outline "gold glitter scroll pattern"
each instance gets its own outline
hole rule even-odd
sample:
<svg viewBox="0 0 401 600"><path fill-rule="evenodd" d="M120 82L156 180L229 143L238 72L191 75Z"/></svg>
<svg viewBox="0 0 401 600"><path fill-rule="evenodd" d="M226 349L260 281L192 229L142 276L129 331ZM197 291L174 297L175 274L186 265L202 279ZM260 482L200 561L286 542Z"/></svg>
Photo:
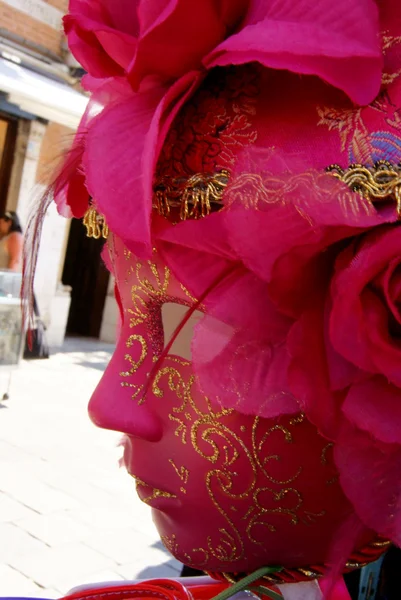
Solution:
<svg viewBox="0 0 401 600"><path fill-rule="evenodd" d="M161 309L164 302L175 302L189 307L196 301L186 289L173 280L169 269L165 266L158 263L156 250L155 253L155 260L142 263L129 264L126 274L125 284L130 286L131 300L131 305L124 310L129 320L129 326L133 331L140 326L146 325L145 337L141 328L141 335L135 334L129 337L126 343L127 348L140 344L141 348L141 353L139 357L132 355L132 351L124 355L129 367L119 375L126 380L121 382L122 387L128 387L133 389L132 398L137 400L139 404L144 402L142 395L145 385L138 385L126 379L132 377L143 364L150 350L154 363L163 350L164 336ZM131 253L125 248L124 253L127 261L132 262L133 258ZM154 390L155 395L162 394L155 385ZM161 373L157 376L160 380Z"/></svg>
<svg viewBox="0 0 401 600"><path fill-rule="evenodd" d="M170 271L166 266L162 267L151 261L147 261L145 264L139 263L130 267L128 271L128 277L133 275L135 283L131 286L131 293L132 307L127 309L127 312L130 317L130 327L133 328L151 318L150 305L160 305L167 296L170 282Z"/></svg>
<svg viewBox="0 0 401 600"><path fill-rule="evenodd" d="M125 359L130 367L128 370L120 372L120 376L123 378L129 378L133 376L143 364L148 353L148 346L144 337L140 335L132 334L126 342L126 347L132 352L125 354ZM132 389L132 399L135 400L142 394L144 388L144 384L138 385L129 381L122 381L120 386ZM139 404L143 403L143 400L140 396ZM135 350L135 359L132 354Z"/></svg>
<svg viewBox="0 0 401 600"><path fill-rule="evenodd" d="M161 305L169 287L170 273L167 267L160 267L154 262L148 261L143 264L139 262L128 267L125 284L129 285L133 277L135 282L131 286L131 306L125 309L125 313L128 315L130 328L135 330L138 326L148 323L147 336L136 334L129 336L125 346L132 351L124 356L129 368L119 374L126 380L121 382L121 386L132 389L132 399L137 400L139 405L145 401L142 395L144 384L139 385L129 379L135 375L146 359L149 349L149 341L153 355L162 351L163 343L163 330L161 318ZM132 254L125 248L124 253L127 261L132 261Z"/></svg>
<svg viewBox="0 0 401 600"><path fill-rule="evenodd" d="M170 458L168 462L179 480L180 493L185 494L191 475L185 464L185 456L193 450L201 461L197 473L204 473L204 484L212 505L220 514L223 520L218 530L206 538L202 546L183 551L174 540L175 555L189 564L202 565L214 560L228 569L244 556L245 548L244 544L249 542L257 547L272 544L281 531L280 522L283 518L289 526L318 526L319 522L325 515L324 507L316 510L316 505L309 506L309 500L303 497L299 482L304 470L298 447L298 428L305 427L305 416L301 414L294 417L282 418L269 426L265 419L247 417L238 429L237 420L233 431L233 420L239 417L233 410L215 409L209 399L200 394L189 362L167 356L166 363L156 375L153 388L156 398L163 399L168 390L174 392L173 397L169 397L168 418L177 423L176 435L177 441L185 446L185 451L175 455L182 457L179 463ZM331 479L335 471L329 454L330 446L322 440L321 447L317 448L315 464L321 466L323 481ZM319 574L314 567L304 569L303 578L307 572Z"/></svg>
<svg viewBox="0 0 401 600"><path fill-rule="evenodd" d="M224 563L234 562L243 556L243 538L227 509L227 497L232 500L231 510L237 524L239 518L243 521L247 539L258 546L266 542L266 533L276 534L277 518L283 518L295 526L301 523L305 525L315 524L325 514L325 510L317 511L307 507L296 484L303 471L302 465L295 465L293 472L281 479L273 474L271 465L282 460L278 454L269 452L269 440L275 436L275 448L280 436L282 444L294 444L294 456L297 452L292 431L304 423L304 415L288 419L287 425L276 424L266 430L265 422L260 426L261 421L258 417L251 421L252 426L242 426L239 433L230 427L230 415L236 418L234 410L215 410L208 399L200 394L196 386L196 380L185 362L174 362L174 357L167 357L168 366L161 368L155 378L152 392L162 399L164 386L175 393L177 401L170 409L169 417L177 426L175 433L184 446L190 441L192 449L213 467L206 471L205 483L210 500L227 524L218 531L218 539L209 537L206 546L200 550ZM252 474L248 481L243 481L238 472ZM245 460L247 464L240 464Z"/></svg>
<svg viewBox="0 0 401 600"><path fill-rule="evenodd" d="M232 501L235 509L236 505L243 500L247 502L256 484L257 475L255 463L250 450L242 438L224 423L224 414L211 411L199 418L192 426L191 435L192 446L199 455L216 467L206 474L206 485L209 497L226 522L228 527L219 529L220 539L217 543L210 535L207 540L209 553L222 562L232 562L242 559L244 555L244 548L241 534L222 505L222 499ZM250 474L248 478L242 479L236 469L242 461L246 461L246 465L240 469L242 473ZM222 419L217 415L221 415Z"/></svg>
<svg viewBox="0 0 401 600"><path fill-rule="evenodd" d="M200 554L226 564L233 563L243 557L245 539L259 546L267 545L269 535L274 536L279 530L277 519L283 518L292 525L316 525L325 514L324 508L320 511L308 508L296 484L303 471L302 465L295 463L293 473L282 479L273 476L269 469L270 463L282 460L277 453L273 454L269 449L269 441L275 437L274 448L281 443L294 445L293 455L297 455L297 445L294 440L293 431L304 423L304 416L282 420L283 424L276 424L266 430L264 420L256 418L240 428L240 434L231 430L229 423L234 411L214 412L207 398L194 402L191 394L192 382L184 386L185 392L179 394L180 406L175 407L174 417L181 413L183 424L189 409L196 413L191 428L191 446L201 458L214 467L206 471L205 482L210 500L223 517L226 524L213 537L209 536L204 547L195 549L184 557L178 547L176 556L189 562L200 565ZM331 475L332 469L322 445L316 460L320 463L322 454L323 472L326 464ZM235 525L240 519L244 524L246 539ZM189 478L189 472L175 465L176 473ZM246 482L239 476L239 472L252 474ZM240 464L244 459L249 464L243 469ZM227 512L228 498L233 501L231 507Z"/></svg>
<svg viewBox="0 0 401 600"><path fill-rule="evenodd" d="M238 560L243 556L243 545L240 534L214 495L214 489L216 485L234 498L238 495L235 488L230 469L237 459L240 453L247 456L251 464L251 473L254 469L251 456L249 451L239 437L220 420L234 412L226 409L213 410L209 400L198 393L195 378L190 369L190 363L176 358L168 356L166 360L167 365L161 368L155 377L152 387L155 397L163 398L165 386L175 394L177 402L171 401L168 417L176 426L175 434L184 446L190 441L193 449L204 460L219 467L206 472L205 483L208 494L213 504L223 517L226 525L220 528L213 537L207 537L205 548L194 548L190 554L181 557L190 563L196 561L198 565L201 558L212 556L221 562L228 563ZM172 459L168 460L182 480L186 484L191 476L189 472L184 466L179 470ZM249 490L245 489L239 495L247 494ZM193 393L197 393L196 400Z"/></svg>
<svg viewBox="0 0 401 600"><path fill-rule="evenodd" d="M188 362L175 357L169 356L165 358L168 365L160 368L153 381L152 386L152 391L155 396L159 398L163 398L164 392L162 384L167 383L168 389L173 392L178 400L178 406L171 406L171 411L168 416L169 420L176 425L175 435L181 439L182 444L186 445L188 437L188 430L187 421L191 421L192 416L185 411L187 405L191 387L194 383L194 378L192 375L187 382L178 367L190 366Z"/></svg>
<svg viewBox="0 0 401 600"><path fill-rule="evenodd" d="M259 417L255 418L252 429L252 440L253 456L259 471L263 473L268 485L260 487L253 492L253 503L248 512L248 518L247 533L250 539L256 543L263 545L265 541L265 534L258 540L255 536L256 531L260 532L265 529L274 534L277 530L271 516L284 518L294 525L301 523L305 525L312 524L325 515L324 509L318 512L310 510L304 506L304 499L295 484L303 472L303 466L294 462L293 472L282 479L272 475L271 468L273 464L285 466L281 456L276 453L272 454L269 448L269 440L274 437L276 442L281 439L283 444L294 445L293 456L298 456L292 430L304 422L304 418L301 414L300 417L290 419L287 425L275 424L267 430Z"/></svg>
<svg viewBox="0 0 401 600"><path fill-rule="evenodd" d="M180 491L185 494L186 494L186 488L183 486L186 486L188 482L190 473L188 469L186 467L182 466L178 467L173 459L169 459L169 462L182 484L180 488Z"/></svg>
<svg viewBox="0 0 401 600"><path fill-rule="evenodd" d="M131 307L125 310L130 320L130 327L134 328L143 323L147 323L148 332L154 355L159 355L163 349L163 342L164 338L161 311L162 305L167 302L175 302L189 307L196 301L185 287L179 284L174 280L168 267L160 264L157 260L157 252L154 251L155 260L130 266L127 273L127 282L134 280L131 289Z"/></svg>
<svg viewBox="0 0 401 600"><path fill-rule="evenodd" d="M169 498L174 499L178 497L176 495L166 491L155 488L153 488L150 495L140 500L146 504L150 504L152 500L159 498ZM135 482L137 487L145 486L146 487L150 487L140 479L134 476Z"/></svg>

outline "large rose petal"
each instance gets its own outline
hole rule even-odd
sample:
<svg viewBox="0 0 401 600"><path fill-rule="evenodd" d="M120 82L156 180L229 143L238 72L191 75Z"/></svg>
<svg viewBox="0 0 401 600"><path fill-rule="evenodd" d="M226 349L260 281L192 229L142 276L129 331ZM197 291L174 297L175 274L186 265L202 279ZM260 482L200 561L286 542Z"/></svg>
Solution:
<svg viewBox="0 0 401 600"><path fill-rule="evenodd" d="M358 515L365 524L384 537L391 540L397 545L401 545L401 491L400 484L401 462L401 444L374 443L370 435L352 427L344 425L341 434L334 448L334 458L340 474L340 482L343 489L348 498L352 503Z"/></svg>
<svg viewBox="0 0 401 600"><path fill-rule="evenodd" d="M74 217L79 218L83 217L89 205L89 194L86 184L86 179L83 164L83 160L86 144L86 136L92 120L103 110L104 106L113 102L121 101L133 93L125 80L117 78L105 80L99 80L88 75L82 79L83 87L92 93L84 114L80 123L71 148L65 157L61 167L56 175L52 188L54 199L60 214L67 217Z"/></svg>
<svg viewBox="0 0 401 600"><path fill-rule="evenodd" d="M335 274L332 284L331 293L333 302L330 323L330 339L336 351L352 363L367 371L386 375L395 385L401 385L401 374L399 366L401 362L401 349L397 340L392 340L389 331L390 308L385 304L385 296L380 297L371 284L387 267L393 258L401 255L401 241L398 227L386 227L366 235L358 246L351 245L338 257Z"/></svg>
<svg viewBox="0 0 401 600"><path fill-rule="evenodd" d="M163 90L156 90L146 94L134 95L129 99L105 109L93 122L88 131L84 162L88 188L100 212L104 214L112 231L125 241L145 239L148 246L150 242L150 220L151 198L144 199L142 154L144 143L155 111L162 97Z"/></svg>
<svg viewBox="0 0 401 600"><path fill-rule="evenodd" d="M83 217L89 205L89 193L86 187L86 182L82 164L85 148L87 128L91 117L94 102L96 102L95 95L89 101L74 138L71 148L66 155L60 168L56 175L53 187L53 195L59 214L68 218L74 217L79 218Z"/></svg>
<svg viewBox="0 0 401 600"><path fill-rule="evenodd" d="M377 376L351 386L343 404L342 410L351 423L363 430L369 433L382 442L390 444L395 443L401 444L401 389L388 383L384 377Z"/></svg>
<svg viewBox="0 0 401 600"><path fill-rule="evenodd" d="M374 372L382 373L395 385L401 387L401 348L398 336L393 339L391 336L390 325L390 310L388 306L384 304L382 300L377 298L373 295L364 292L361 297L369 296L370 302L365 301L363 304L363 312L366 330L367 344L367 353L374 366Z"/></svg>
<svg viewBox="0 0 401 600"><path fill-rule="evenodd" d="M138 33L137 8L137 1L125 0L111 3L104 0L70 0L69 14L64 17L64 26L70 49L78 61L92 76L101 78L123 75L134 55L136 46L136 37Z"/></svg>
<svg viewBox="0 0 401 600"><path fill-rule="evenodd" d="M153 228L158 250L163 260L170 268L180 282L197 298L226 272L228 272L233 263L233 255L224 226L223 213L213 213L206 218L198 220L189 220L172 226L162 217L154 217Z"/></svg>
<svg viewBox="0 0 401 600"><path fill-rule="evenodd" d="M243 414L250 414L266 418L272 418L285 414L299 413L300 406L290 391L287 380L288 354L285 344L269 344L267 340L260 338L245 327L237 332L222 321L208 315L197 324L191 346L193 367L203 393L214 403L228 409L234 409ZM238 285L234 287L233 292L237 291Z"/></svg>
<svg viewBox="0 0 401 600"><path fill-rule="evenodd" d="M85 177L82 168L82 163L84 151L84 137L76 136L73 146L67 155L62 166L61 170L58 174L54 186L54 198L59 214L68 218L74 217L79 218L83 217L89 206L89 194L85 184Z"/></svg>
<svg viewBox="0 0 401 600"><path fill-rule="evenodd" d="M189 2L185 0L142 0L139 11L139 17L141 25L141 31L135 58L129 70L129 79L136 90L142 79L148 75L157 76L164 82L171 81L180 77L189 71L199 69L201 65L202 58L226 37L244 14L248 0L224 0L203 0L199 2Z"/></svg>
<svg viewBox="0 0 401 600"><path fill-rule="evenodd" d="M293 326L288 337L288 347L291 358L289 369L289 378L290 388L294 395L299 401L309 420L318 428L319 432L330 439L335 440L342 418L341 409L344 393L340 391L332 391L330 384L330 373L325 354L325 348L326 344L324 328L326 307L325 306L324 290L316 289L314 298L309 308Z"/></svg>
<svg viewBox="0 0 401 600"><path fill-rule="evenodd" d="M401 256L396 256L389 264L382 278L381 286L388 305L395 322L401 325Z"/></svg>
<svg viewBox="0 0 401 600"><path fill-rule="evenodd" d="M355 102L363 105L372 102L380 90L383 58L380 46L380 31L377 4L372 0L356 0L350 4L348 0L340 0L334 3L329 0L311 4L310 0L276 0L272 2L258 0L252 3L252 8L241 31L225 40L204 59L206 68L257 61L269 68L284 69L297 73L319 76L325 81L344 91Z"/></svg>
<svg viewBox="0 0 401 600"><path fill-rule="evenodd" d="M165 93L162 88L155 88L133 95L122 102L113 104L105 109L92 123L88 131L84 164L88 188L100 212L104 214L109 225L113 232L123 239L128 248L142 254L144 250L148 255L151 251L150 225L152 201L152 180L159 147L163 140L162 130L166 128L197 83L199 74L193 73L180 80Z"/></svg>
<svg viewBox="0 0 401 600"><path fill-rule="evenodd" d="M289 390L287 379L287 371L289 358L285 340L289 325L288 320L277 313L268 296L266 284L240 265L233 263L234 270L224 273L218 284L203 301L205 316L197 325L192 343L192 364L202 390L205 395L225 408L232 408L244 414L251 414L267 418L272 418L282 414L299 412L299 405Z"/></svg>

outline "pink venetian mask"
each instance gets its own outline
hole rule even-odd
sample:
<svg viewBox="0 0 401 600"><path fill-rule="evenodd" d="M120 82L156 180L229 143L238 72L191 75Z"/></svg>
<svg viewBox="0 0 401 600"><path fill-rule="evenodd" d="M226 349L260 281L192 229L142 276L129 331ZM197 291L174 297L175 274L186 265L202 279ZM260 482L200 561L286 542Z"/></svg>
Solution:
<svg viewBox="0 0 401 600"><path fill-rule="evenodd" d="M107 261L114 276L122 317L117 349L89 405L90 416L97 425L125 433L125 463L142 500L150 505L163 542L179 560L202 569L229 573L248 572L262 565L279 564L287 568L283 577L315 577L328 566L356 568L388 546L376 533L401 544L399 479L400 465L400 259L401 169L399 165L401 80L398 75L401 56L399 7L395 2L358 2L360 13L371 17L366 28L343 11L344 23L319 6L312 24L323 22L324 40L335 55L312 45L310 11L278 12L293 32L282 37L286 44L301 36L292 49L268 49L279 22L268 2L249 12L238 30L223 27L181 72L158 70L150 59L153 35L137 37L136 24L111 63L95 60L87 45L100 43L92 30L98 13L82 21L79 11L66 21L72 42L91 74L92 100L106 107L98 117L85 116L74 149L54 189L60 206L81 217L86 210L89 189L96 209L103 214L111 230ZM233 28L248 3L233 4L241 11L225 15ZM109 26L101 38L106 55L115 36ZM163 37L181 13L167 12L168 26L156 30ZM381 53L377 29L385 32ZM361 88L355 72L369 85ZM348 61L347 48L357 62Z"/></svg>
<svg viewBox="0 0 401 600"><path fill-rule="evenodd" d="M121 329L116 351L89 405L90 416L97 425L126 433L125 462L128 472L134 477L139 497L152 507L155 522L164 543L179 560L203 569L233 572L249 571L266 564L280 564L292 569L314 566L318 573L329 558L329 552L337 531L354 513L342 492L332 458L332 447L300 413L273 419L260 418L224 408L206 398L199 388L189 356L191 338L202 316L200 310L193 314L153 377L149 388L149 377L172 331L182 318L183 311L194 305L195 300L156 253L151 261L139 262L116 237L109 240L110 262L115 275L121 309ZM356 546L368 544L374 536L362 529Z"/></svg>

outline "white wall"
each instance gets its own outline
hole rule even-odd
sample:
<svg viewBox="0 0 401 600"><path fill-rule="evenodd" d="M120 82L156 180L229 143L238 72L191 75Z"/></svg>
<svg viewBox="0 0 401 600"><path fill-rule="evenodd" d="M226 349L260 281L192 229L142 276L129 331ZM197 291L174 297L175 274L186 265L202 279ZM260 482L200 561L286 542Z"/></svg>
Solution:
<svg viewBox="0 0 401 600"><path fill-rule="evenodd" d="M64 338L70 303L70 295L68 290L63 288L59 282L60 262L64 261L65 245L65 236L68 235L69 222L58 214L55 205L51 204L45 217L43 227L34 286L41 314L45 323L48 328L47 335L49 346L61 346Z"/></svg>
<svg viewBox="0 0 401 600"><path fill-rule="evenodd" d="M110 276L107 295L106 297L100 334L100 340L107 343L116 343L119 321L119 310L114 294L114 278Z"/></svg>

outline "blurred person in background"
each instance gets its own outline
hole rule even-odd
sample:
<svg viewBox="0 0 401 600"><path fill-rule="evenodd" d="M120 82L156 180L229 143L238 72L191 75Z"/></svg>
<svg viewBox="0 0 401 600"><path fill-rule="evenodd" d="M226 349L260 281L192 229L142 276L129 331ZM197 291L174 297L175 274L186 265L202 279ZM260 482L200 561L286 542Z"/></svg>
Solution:
<svg viewBox="0 0 401 600"><path fill-rule="evenodd" d="M6 211L0 218L0 269L7 269L18 272L22 270L23 235L22 230L18 216L14 211Z"/></svg>

